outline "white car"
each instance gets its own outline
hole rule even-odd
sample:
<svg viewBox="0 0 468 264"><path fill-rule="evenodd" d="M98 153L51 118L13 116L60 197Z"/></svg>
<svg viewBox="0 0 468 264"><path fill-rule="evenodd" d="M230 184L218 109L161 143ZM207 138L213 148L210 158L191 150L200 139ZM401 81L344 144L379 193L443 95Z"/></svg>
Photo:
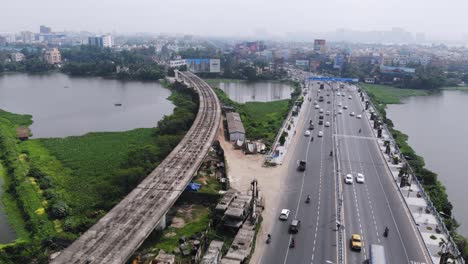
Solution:
<svg viewBox="0 0 468 264"><path fill-rule="evenodd" d="M344 108L342 109L348 109L348 106L346 105L342 107Z"/></svg>
<svg viewBox="0 0 468 264"><path fill-rule="evenodd" d="M325 122L325 127L329 127L330 126L330 122Z"/></svg>
<svg viewBox="0 0 468 264"><path fill-rule="evenodd" d="M315 109L319 109L320 108L318 104L316 106L315 104Z"/></svg>
<svg viewBox="0 0 468 264"><path fill-rule="evenodd" d="M355 114L356 113L352 112L351 111L350 116L354 116Z"/></svg>
<svg viewBox="0 0 468 264"><path fill-rule="evenodd" d="M320 108L319 113L323 113L324 111L325 110L321 109Z"/></svg>
<svg viewBox="0 0 468 264"><path fill-rule="evenodd" d="M357 173L356 180L357 183L364 183L365 181L364 175L361 173Z"/></svg>
<svg viewBox="0 0 468 264"><path fill-rule="evenodd" d="M342 94L339 92L338 91L337 96L340 96Z"/></svg>
<svg viewBox="0 0 468 264"><path fill-rule="evenodd" d="M282 209L279 217L280 220L287 220L289 216L290 212L290 210L286 209Z"/></svg>
<svg viewBox="0 0 468 264"><path fill-rule="evenodd" d="M342 114L343 113L342 109L339 109L338 114Z"/></svg>
<svg viewBox="0 0 468 264"><path fill-rule="evenodd" d="M359 119L363 118L362 117L361 114L358 114L356 117Z"/></svg>
<svg viewBox="0 0 468 264"><path fill-rule="evenodd" d="M326 111L326 115L330 115L330 111Z"/></svg>
<svg viewBox="0 0 468 264"><path fill-rule="evenodd" d="M318 132L318 137L322 137L323 136L323 132L321 131Z"/></svg>
<svg viewBox="0 0 468 264"><path fill-rule="evenodd" d="M305 137L306 135L306 137L311 135L311 132L308 130L306 130L304 134Z"/></svg>
<svg viewBox="0 0 468 264"><path fill-rule="evenodd" d="M352 96L350 95L349 94L348 99L352 99Z"/></svg>
<svg viewBox="0 0 468 264"><path fill-rule="evenodd" d="M345 183L348 184L353 184L353 178L352 174L347 174L345 177Z"/></svg>
<svg viewBox="0 0 468 264"><path fill-rule="evenodd" d="M342 105L341 101L339 104L338 102L338 106L341 107Z"/></svg>

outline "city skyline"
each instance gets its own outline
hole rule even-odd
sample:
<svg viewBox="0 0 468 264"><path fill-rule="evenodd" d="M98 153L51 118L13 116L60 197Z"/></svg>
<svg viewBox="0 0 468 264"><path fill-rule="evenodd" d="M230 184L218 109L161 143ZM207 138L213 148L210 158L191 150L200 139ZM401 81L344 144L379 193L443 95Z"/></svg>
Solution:
<svg viewBox="0 0 468 264"><path fill-rule="evenodd" d="M41 2L29 1L28 8L24 8L24 2L7 2L2 5L3 13L0 19L0 32L38 31L39 25L48 25L56 31L89 31L103 33L117 32L122 33L136 33L140 32L189 34L205 36L241 37L262 36L277 38L286 38L292 35L303 35L332 32L344 27L354 32L389 31L393 28L403 28L410 33L424 33L429 40L456 41L466 40L468 31L465 23L458 18L463 16L463 10L468 9L468 3L460 0L452 0L445 4L432 0L427 1L417 0L410 2L399 0L389 3L370 0L339 0L317 3L304 0L294 0L287 3L261 0L253 2L244 0L221 3L213 0L193 1L185 1L163 4L148 0L124 1L112 1L106 0L97 2L86 0L71 4L55 0L49 0ZM241 13L243 19L238 19Z"/></svg>

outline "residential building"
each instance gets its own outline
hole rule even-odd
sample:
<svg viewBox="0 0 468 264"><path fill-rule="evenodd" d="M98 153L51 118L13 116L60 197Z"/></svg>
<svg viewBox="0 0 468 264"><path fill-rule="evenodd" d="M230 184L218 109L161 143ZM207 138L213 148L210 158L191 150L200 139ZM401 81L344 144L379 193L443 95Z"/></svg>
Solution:
<svg viewBox="0 0 468 264"><path fill-rule="evenodd" d="M61 55L60 51L56 48L51 48L53 49L46 50L44 54L44 60L48 62L50 64L56 64L61 62Z"/></svg>
<svg viewBox="0 0 468 264"><path fill-rule="evenodd" d="M113 39L111 35L101 35L103 36L98 36L88 37L88 44L93 46L104 47L109 48L113 46Z"/></svg>
<svg viewBox="0 0 468 264"><path fill-rule="evenodd" d="M314 50L315 52L319 52L321 53L325 52L326 44L326 40L322 39L315 39L314 42Z"/></svg>
<svg viewBox="0 0 468 264"><path fill-rule="evenodd" d="M15 52L10 54L10 57L13 62L20 62L24 60L25 59L25 55L23 53L19 52Z"/></svg>

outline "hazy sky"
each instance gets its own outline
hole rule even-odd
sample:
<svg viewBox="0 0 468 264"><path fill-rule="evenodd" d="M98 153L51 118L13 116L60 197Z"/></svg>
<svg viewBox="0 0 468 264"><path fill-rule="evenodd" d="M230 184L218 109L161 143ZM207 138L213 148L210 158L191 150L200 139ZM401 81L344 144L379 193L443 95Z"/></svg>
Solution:
<svg viewBox="0 0 468 264"><path fill-rule="evenodd" d="M282 35L288 32L323 32L343 28L358 30L388 30L394 27L401 27L410 32L424 32L429 36L459 38L468 32L468 20L466 16L468 9L468 0L1 0L0 32L18 32L22 30L29 30L37 32L40 24L50 25L55 31L70 30L80 30L129 33L133 32L170 33L187 33L201 35L246 36L261 31L276 35Z"/></svg>

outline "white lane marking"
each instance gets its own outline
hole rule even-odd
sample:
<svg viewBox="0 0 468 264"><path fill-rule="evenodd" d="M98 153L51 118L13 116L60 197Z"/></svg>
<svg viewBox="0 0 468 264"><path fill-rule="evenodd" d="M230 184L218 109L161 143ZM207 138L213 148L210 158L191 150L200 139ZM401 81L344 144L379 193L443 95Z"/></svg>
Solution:
<svg viewBox="0 0 468 264"><path fill-rule="evenodd" d="M408 219L411 223L411 227L415 235L418 242L420 248L423 253L425 260L429 262L430 263L432 263L432 257L427 255L430 254L423 246L424 241L422 241L421 233L420 232L418 236L419 229L418 231L417 228L413 220L414 220L410 214L409 209L403 204L406 203L401 195L396 195L400 198L399 199L403 205L405 213ZM375 141L376 143L374 146L377 150L380 156L383 161L383 166L387 167L384 169L387 176L388 177L393 180L393 175L391 175L390 168L389 168L381 151L377 141ZM368 126L371 130L371 131L375 138L375 134L372 127L371 126L369 116L368 117L365 113L365 117L368 122ZM398 193L399 191L397 186L393 184L393 189ZM386 195L387 205L390 208L387 197ZM374 163L373 166L376 171L376 167ZM369 153L370 153L369 146L367 144ZM401 236L400 234L400 239L402 242ZM382 185L381 183L381 188L383 189ZM379 176L379 180L380 182L380 178ZM413 262L415 261L410 261Z"/></svg>
<svg viewBox="0 0 468 264"><path fill-rule="evenodd" d="M378 243L381 243L380 234L376 222L373 208L373 204L370 197L370 193L367 184L363 183L366 194L372 217L375 230L375 232L377 236ZM364 174L364 169L362 165L362 163L363 163L361 158L360 151L356 151L358 163L362 173ZM352 137L352 138L356 139L351 142L355 143L356 150L358 147L357 140L358 139L369 139L369 137Z"/></svg>
<svg viewBox="0 0 468 264"><path fill-rule="evenodd" d="M302 175L302 180L300 192L296 208L296 211L294 215L294 218L296 218L299 212L299 210L300 206L299 206L302 199L303 189L304 188L305 176L307 172L307 170L305 170ZM288 255L290 250L290 246L292 237L292 235L289 235L289 238L286 252L284 260L284 264L287 262ZM310 140L307 140L308 144L307 142L306 156L305 159L307 162L308 158L308 155L311 142ZM312 108L310 105L307 117L309 117L312 110ZM313 118L315 121L316 112L317 111L314 111ZM323 145L323 140L322 143Z"/></svg>
<svg viewBox="0 0 468 264"><path fill-rule="evenodd" d="M353 182L352 187L352 188L354 196L354 200L355 200L354 206L356 210L359 225L360 233L362 237L362 240L365 241L365 235L363 231L361 222L360 213L358 205L358 203L355 185ZM350 174L351 173L353 172L352 167L352 162L351 162L349 146L347 141L347 137L344 137L342 141L344 142L344 148L346 152L348 159L347 164L348 162ZM362 246L363 253L364 255L364 259L367 259L366 248L365 246ZM341 118L343 129L345 133L345 121ZM343 210L345 209L343 206Z"/></svg>
<svg viewBox="0 0 468 264"><path fill-rule="evenodd" d="M407 260L409 263L409 258L405 246L403 246L404 244L403 240L394 216L391 208L389 204L388 198L386 193L384 189L377 169L373 160L374 159L371 159L373 166L373 167L375 171L378 176L379 183L381 187L382 192L385 198L387 207L388 207L390 213L394 224L397 231L398 235L399 238ZM369 149L369 147L367 144L367 148L366 148L370 156L372 155Z"/></svg>

